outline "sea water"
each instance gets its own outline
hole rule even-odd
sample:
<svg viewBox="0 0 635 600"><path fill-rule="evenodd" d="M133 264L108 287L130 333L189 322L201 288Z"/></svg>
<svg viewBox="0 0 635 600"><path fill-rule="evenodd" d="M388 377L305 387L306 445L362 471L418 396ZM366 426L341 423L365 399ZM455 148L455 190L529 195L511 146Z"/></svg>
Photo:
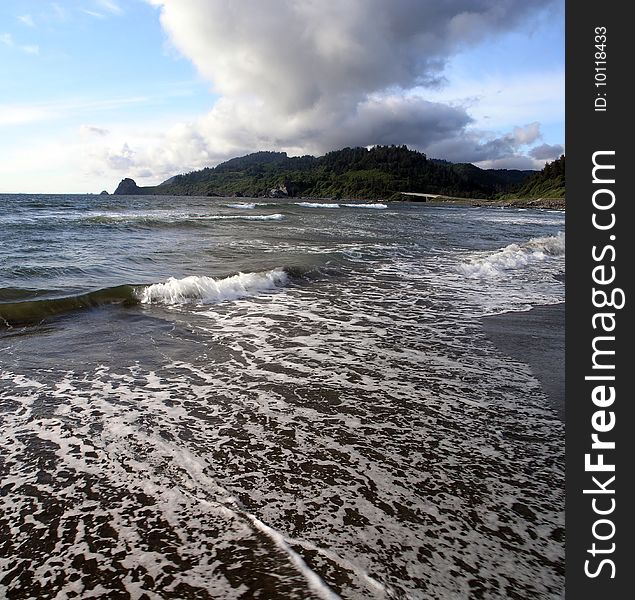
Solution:
<svg viewBox="0 0 635 600"><path fill-rule="evenodd" d="M221 198L5 195L0 202L0 598L355 598L560 598L563 592L564 522L563 425L528 367L503 355L484 335L481 316L564 301L564 212L442 206L413 203L340 202Z"/></svg>

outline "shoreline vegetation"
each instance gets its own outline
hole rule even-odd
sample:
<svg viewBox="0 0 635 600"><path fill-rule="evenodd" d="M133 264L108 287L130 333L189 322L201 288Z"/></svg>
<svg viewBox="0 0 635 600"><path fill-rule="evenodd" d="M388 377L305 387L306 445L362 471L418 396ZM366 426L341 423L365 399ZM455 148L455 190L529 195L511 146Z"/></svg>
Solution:
<svg viewBox="0 0 635 600"><path fill-rule="evenodd" d="M409 149L405 146L376 146L372 148L344 148L317 158L312 156L289 157L283 152L259 152L231 159L214 167L175 176L156 186L139 187L133 179L124 178L115 190L115 195L158 195L257 198L317 199L336 202L345 199L358 200L427 202L431 204L450 205L565 209L565 156L545 165L542 171L506 169L481 169L472 164L430 159L423 153Z"/></svg>

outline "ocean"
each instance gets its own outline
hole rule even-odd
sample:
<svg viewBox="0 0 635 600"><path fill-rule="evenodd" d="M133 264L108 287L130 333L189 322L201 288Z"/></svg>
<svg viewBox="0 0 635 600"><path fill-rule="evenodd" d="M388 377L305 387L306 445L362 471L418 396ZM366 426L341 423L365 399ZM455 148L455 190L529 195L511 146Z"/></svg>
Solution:
<svg viewBox="0 0 635 600"><path fill-rule="evenodd" d="M529 367L503 354L484 333L482 316L564 302L564 212L401 203L149 196L0 195L0 598L226 599L243 598L320 599L540 599L564 597L564 425Z"/></svg>

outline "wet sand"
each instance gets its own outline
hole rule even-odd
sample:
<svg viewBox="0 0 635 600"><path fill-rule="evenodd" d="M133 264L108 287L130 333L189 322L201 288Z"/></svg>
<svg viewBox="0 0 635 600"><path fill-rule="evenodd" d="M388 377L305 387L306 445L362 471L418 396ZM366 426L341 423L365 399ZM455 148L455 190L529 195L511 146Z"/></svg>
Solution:
<svg viewBox="0 0 635 600"><path fill-rule="evenodd" d="M514 312L484 317L483 324L486 334L497 346L501 351L517 361L528 365L539 382L552 405L557 411L559 418L564 421L565 377L565 304L536 307L526 312Z"/></svg>

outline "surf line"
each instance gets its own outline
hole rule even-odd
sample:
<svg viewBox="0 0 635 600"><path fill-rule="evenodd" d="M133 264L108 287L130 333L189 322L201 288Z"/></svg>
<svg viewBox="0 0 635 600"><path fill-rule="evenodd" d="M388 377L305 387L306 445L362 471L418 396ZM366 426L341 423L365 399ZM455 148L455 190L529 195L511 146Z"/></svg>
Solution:
<svg viewBox="0 0 635 600"><path fill-rule="evenodd" d="M224 501L212 501L199 497L191 492L183 490L184 493L196 501L225 511L235 517L246 521L272 541L275 546L287 556L296 569L305 579L309 588L322 600L342 600L340 596L334 592L318 574L310 568L300 554L293 549L285 536L263 522L250 512L243 509L237 499L232 496L227 496ZM214 482L218 490L227 491Z"/></svg>
<svg viewBox="0 0 635 600"><path fill-rule="evenodd" d="M270 538L276 546L286 554L295 566L305 578L310 588L324 600L341 600L341 597L333 592L318 574L309 567L301 556L294 550L290 546L284 536L258 519L258 518L246 511L241 511L251 522L255 527Z"/></svg>
<svg viewBox="0 0 635 600"><path fill-rule="evenodd" d="M583 494L592 496L590 505L594 516L591 531L593 540L587 551L593 558L585 560L584 569L585 575L592 580L602 575L614 580L616 573L616 563L614 557L616 546L614 539L617 529L613 514L616 508L616 468L614 456L616 445L613 431L617 421L614 405L617 397L616 366L616 312L625 307L626 297L624 290L616 285L617 276L616 257L616 195L612 188L615 184L615 150L593 152L592 182L595 187L592 196L593 211L591 220L594 228L599 235L608 235L608 240L592 246L591 253L593 260L591 275L593 283L591 296L593 311L591 321L593 330L591 364L593 374L585 376L585 381L593 386L590 394L594 412L591 416L591 452L584 455L585 472L591 474L592 487L583 490ZM600 157L614 157L606 161L600 162Z"/></svg>
<svg viewBox="0 0 635 600"><path fill-rule="evenodd" d="M207 490L213 490L224 499L210 500L201 497L189 490L181 489L182 493L191 498L196 502L219 509L236 518L246 521L272 541L275 546L287 556L296 569L305 579L309 588L322 600L341 600L340 596L334 592L320 576L320 575L311 569L300 554L293 549L285 536L266 524L249 511L244 509L238 499L230 494L228 490L218 483L212 478L205 474L205 466L200 460L185 449L175 448L170 444L154 440L156 448L164 448L167 454L179 459L179 463L189 475L193 481L202 483Z"/></svg>

